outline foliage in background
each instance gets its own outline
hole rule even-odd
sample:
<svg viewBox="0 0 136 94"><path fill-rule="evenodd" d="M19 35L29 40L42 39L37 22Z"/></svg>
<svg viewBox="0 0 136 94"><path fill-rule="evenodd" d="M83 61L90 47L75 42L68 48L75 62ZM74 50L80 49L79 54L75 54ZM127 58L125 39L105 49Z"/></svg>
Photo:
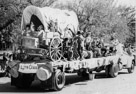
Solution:
<svg viewBox="0 0 136 94"><path fill-rule="evenodd" d="M135 19L136 15L135 12L135 8L126 8L126 9L123 15L125 15L126 19L127 19L127 23L129 30L128 36L130 37L127 37L126 42L126 43L133 44L136 43L136 26L135 21L136 23L136 17ZM136 45L136 44L135 44L135 45Z"/></svg>
<svg viewBox="0 0 136 94"><path fill-rule="evenodd" d="M79 28L85 32L90 32L93 36L102 37L107 37L107 39L113 36L117 38L122 42L124 43L126 42L130 43L134 43L135 41L135 9L130 7L120 6L117 7L115 1L116 0L74 0L71 2L66 2L65 4L59 3L55 3L59 1L55 0L1 0L0 3L0 31L10 25L13 27L9 29L11 30L14 36L19 35L21 32L20 28L21 18L22 12L25 7L29 5L33 5L41 7L48 6L57 8L66 9L72 10L76 12L80 23Z"/></svg>
<svg viewBox="0 0 136 94"><path fill-rule="evenodd" d="M134 25L132 26L131 22L132 23L135 24L134 21L135 13L135 9L130 7L120 6L117 7L115 1L116 0L75 0L74 2L70 2L66 4L56 5L55 7L63 9L65 8L66 9L73 10L77 13L80 25L80 29L84 31L85 32L92 32L90 33L94 36L101 37L109 37L113 36L116 38L117 38L123 43L133 40L131 43L134 43L135 32L134 27L135 29ZM133 29L131 28L133 27Z"/></svg>
<svg viewBox="0 0 136 94"><path fill-rule="evenodd" d="M20 27L22 14L24 9L25 8L30 5L33 5L41 7L47 6L51 6L56 0L0 0L0 31L2 31L4 29L8 29L8 31L12 33L12 37L13 41L17 43L19 40L21 33L21 29Z"/></svg>

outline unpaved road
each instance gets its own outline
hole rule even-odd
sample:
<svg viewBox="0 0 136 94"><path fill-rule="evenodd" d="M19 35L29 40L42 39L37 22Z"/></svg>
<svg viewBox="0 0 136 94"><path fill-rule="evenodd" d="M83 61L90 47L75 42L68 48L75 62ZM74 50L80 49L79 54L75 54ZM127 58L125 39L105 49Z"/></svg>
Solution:
<svg viewBox="0 0 136 94"><path fill-rule="evenodd" d="M26 90L27 89L17 89L16 87L12 86L10 86L10 78L4 77L0 78L0 93L18 93L26 93L30 94L31 93L36 94L34 93L51 94L136 94L136 71L132 74L128 74L127 70L124 70L119 73L118 77L114 78L106 78L104 72L98 73L96 75L95 79L92 81L85 81L83 78L79 77L75 74L71 74L66 76L66 84L64 88L60 91L50 91L48 90L44 91L40 89L40 82L36 81L33 83L31 88Z"/></svg>

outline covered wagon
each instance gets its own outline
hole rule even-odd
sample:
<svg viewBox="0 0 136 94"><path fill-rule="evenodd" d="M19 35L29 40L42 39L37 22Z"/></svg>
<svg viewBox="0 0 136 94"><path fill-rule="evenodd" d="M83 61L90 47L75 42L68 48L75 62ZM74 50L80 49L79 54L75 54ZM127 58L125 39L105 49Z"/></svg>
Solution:
<svg viewBox="0 0 136 94"><path fill-rule="evenodd" d="M22 31L24 31L26 29L27 25L30 25L30 27L32 22L34 26L34 30L36 34L39 26L42 26L45 34L44 35L44 44L46 45L42 45L42 48L44 48L48 51L40 51L43 52L47 52L46 55L47 56L51 58L51 60L60 60L62 56L62 42L64 38L71 38L77 33L78 27L78 19L76 13L74 11L64 10L57 9L48 7L44 7L42 8L34 6L29 6L25 8L23 12L21 26ZM30 36L24 36L23 39L22 46L26 47L24 48L34 49L36 49L35 50L40 48L39 46L41 42L40 43L39 38L34 37ZM46 53L41 53L44 54Z"/></svg>

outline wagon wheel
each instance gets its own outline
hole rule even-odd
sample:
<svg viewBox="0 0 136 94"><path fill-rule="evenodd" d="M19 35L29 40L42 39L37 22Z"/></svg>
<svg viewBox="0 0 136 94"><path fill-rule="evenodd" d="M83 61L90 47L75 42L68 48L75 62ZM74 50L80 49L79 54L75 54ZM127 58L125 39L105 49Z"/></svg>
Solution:
<svg viewBox="0 0 136 94"><path fill-rule="evenodd" d="M62 43L60 38L53 38L50 44L49 52L51 60L56 61L61 59L62 57Z"/></svg>

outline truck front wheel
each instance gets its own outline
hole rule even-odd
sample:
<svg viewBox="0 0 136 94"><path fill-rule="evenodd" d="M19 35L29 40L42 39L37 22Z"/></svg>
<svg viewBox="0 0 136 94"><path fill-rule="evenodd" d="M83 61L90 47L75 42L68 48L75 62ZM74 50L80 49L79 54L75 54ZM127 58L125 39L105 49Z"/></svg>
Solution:
<svg viewBox="0 0 136 94"><path fill-rule="evenodd" d="M65 83L65 73L60 70L56 70L56 71L53 75L53 89L57 91L62 89L64 87Z"/></svg>

